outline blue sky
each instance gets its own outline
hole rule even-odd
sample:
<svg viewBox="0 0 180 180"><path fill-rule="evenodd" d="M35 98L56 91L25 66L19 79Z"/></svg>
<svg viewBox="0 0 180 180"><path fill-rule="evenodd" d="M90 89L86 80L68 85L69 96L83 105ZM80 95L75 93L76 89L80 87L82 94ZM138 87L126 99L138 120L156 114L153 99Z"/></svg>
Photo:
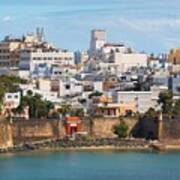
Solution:
<svg viewBox="0 0 180 180"><path fill-rule="evenodd" d="M0 39L9 34L19 36L27 32L32 32L38 26L44 26L46 33L46 39L61 48L66 48L72 50L83 49L87 49L89 45L90 30L94 28L102 28L107 30L108 36L108 40L114 42L124 42L129 46L131 46L140 51L145 51L149 53L154 52L156 53L169 51L170 48L176 47L180 47L180 1L178 0L171 1L167 0L153 0L149 1L145 0L0 0Z"/></svg>

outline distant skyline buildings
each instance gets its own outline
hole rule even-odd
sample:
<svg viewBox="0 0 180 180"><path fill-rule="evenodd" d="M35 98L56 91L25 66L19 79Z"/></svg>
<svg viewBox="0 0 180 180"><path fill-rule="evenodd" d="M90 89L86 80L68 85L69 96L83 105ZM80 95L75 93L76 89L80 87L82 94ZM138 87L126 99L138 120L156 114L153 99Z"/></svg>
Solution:
<svg viewBox="0 0 180 180"><path fill-rule="evenodd" d="M91 31L91 35L90 46L89 53L90 57L96 56L96 51L101 50L101 49L104 45L106 42L106 31L102 29L94 29Z"/></svg>
<svg viewBox="0 0 180 180"><path fill-rule="evenodd" d="M20 36L26 32L33 30L37 27L44 27L47 37L51 42L57 46L75 51L76 49L85 50L89 48L89 43L90 37L89 32L93 29L104 29L108 32L109 40L112 42L123 42L129 46L136 48L139 51L145 51L148 53L155 53L168 52L170 48L180 47L180 14L179 10L180 2L177 0L173 1L161 0L150 0L152 1L138 0L134 1L130 0L113 0L109 1L105 0L60 0L41 0L37 1L33 0L30 1L26 0L1 0L0 5L0 39L2 40L6 35L11 34L16 36Z"/></svg>

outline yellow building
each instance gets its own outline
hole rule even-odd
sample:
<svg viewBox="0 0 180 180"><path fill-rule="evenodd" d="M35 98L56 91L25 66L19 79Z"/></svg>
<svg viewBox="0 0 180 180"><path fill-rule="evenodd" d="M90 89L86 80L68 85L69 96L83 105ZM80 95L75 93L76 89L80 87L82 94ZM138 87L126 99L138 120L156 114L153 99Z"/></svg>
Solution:
<svg viewBox="0 0 180 180"><path fill-rule="evenodd" d="M168 57L168 62L173 64L174 65L180 64L180 48L174 48L176 49L171 49L169 54Z"/></svg>
<svg viewBox="0 0 180 180"><path fill-rule="evenodd" d="M168 57L168 62L172 64L171 68L171 72L176 73L180 73L180 48L175 48L177 49L171 49Z"/></svg>
<svg viewBox="0 0 180 180"><path fill-rule="evenodd" d="M98 115L105 117L119 117L121 115L125 115L127 112L129 110L133 112L136 112L137 111L136 104L134 102L124 103L113 103L111 98L107 96L103 95L100 97L99 98L99 102L100 103L96 104L95 109L95 114Z"/></svg>

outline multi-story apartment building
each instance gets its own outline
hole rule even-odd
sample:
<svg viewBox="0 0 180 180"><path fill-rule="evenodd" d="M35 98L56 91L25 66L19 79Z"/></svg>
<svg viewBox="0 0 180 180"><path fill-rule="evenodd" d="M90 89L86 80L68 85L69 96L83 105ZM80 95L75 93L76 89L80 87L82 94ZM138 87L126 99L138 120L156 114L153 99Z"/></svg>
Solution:
<svg viewBox="0 0 180 180"><path fill-rule="evenodd" d="M176 49L171 49L169 53L168 59L168 63L169 62L175 65L178 64L180 64L180 48L174 48Z"/></svg>
<svg viewBox="0 0 180 180"><path fill-rule="evenodd" d="M121 72L125 72L129 69L133 67L147 67L148 61L148 56L146 54L136 53L128 53L114 52L113 63L117 65L118 66L118 70Z"/></svg>
<svg viewBox="0 0 180 180"><path fill-rule="evenodd" d="M8 69L14 68L18 68L19 66L20 54L22 49L27 48L33 48L42 43L44 43L40 40L43 40L43 35L41 31L40 33L40 29L37 29L37 33L36 34L30 33L25 36L24 36L21 38L15 38L10 36L6 36L0 43L0 67L3 68L10 68Z"/></svg>
<svg viewBox="0 0 180 180"><path fill-rule="evenodd" d="M46 75L53 65L74 65L74 54L73 52L69 52L65 50L61 50L49 48L39 47L40 48L32 49L25 49L21 51L20 56L20 61L19 66L23 76L26 74L26 76L33 76L34 74L38 74L35 72L42 67L46 67L47 72L44 72Z"/></svg>
<svg viewBox="0 0 180 180"><path fill-rule="evenodd" d="M89 56L87 51L76 51L75 54L75 64L83 66L89 59Z"/></svg>
<svg viewBox="0 0 180 180"><path fill-rule="evenodd" d="M7 37L6 36L4 40L0 42L0 65L1 69L3 67L9 68L12 67L16 67L18 66L20 51L21 46L22 42L22 40L20 39L18 39Z"/></svg>
<svg viewBox="0 0 180 180"><path fill-rule="evenodd" d="M106 42L106 31L101 29L95 29L91 31L91 38L90 45L89 54L91 58L95 57L104 45Z"/></svg>
<svg viewBox="0 0 180 180"><path fill-rule="evenodd" d="M175 48L177 49L171 49L168 57L168 61L171 65L171 71L174 73L180 73L180 48Z"/></svg>
<svg viewBox="0 0 180 180"><path fill-rule="evenodd" d="M151 88L151 91L117 91L113 94L113 98L116 103L120 103L121 106L125 105L131 107L135 107L132 109L130 109L134 112L144 113L150 109L148 108L153 108L157 110L161 109L160 108L159 103L158 105L159 93L162 91L167 90L167 87L157 87L155 86Z"/></svg>

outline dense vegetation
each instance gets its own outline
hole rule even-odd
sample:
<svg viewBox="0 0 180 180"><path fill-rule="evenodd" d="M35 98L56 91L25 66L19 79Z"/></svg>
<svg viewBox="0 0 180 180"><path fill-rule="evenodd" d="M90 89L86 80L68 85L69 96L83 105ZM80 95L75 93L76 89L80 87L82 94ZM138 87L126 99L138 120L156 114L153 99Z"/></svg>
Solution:
<svg viewBox="0 0 180 180"><path fill-rule="evenodd" d="M93 97L98 97L103 95L104 94L98 91L96 91L94 92L89 95L89 99L91 99Z"/></svg>
<svg viewBox="0 0 180 180"><path fill-rule="evenodd" d="M123 138L127 137L128 133L128 125L124 122L126 121L120 120L120 123L114 126L113 129L114 133L117 135L118 135L119 138Z"/></svg>
<svg viewBox="0 0 180 180"><path fill-rule="evenodd" d="M162 110L164 114L175 115L180 115L180 98L179 100L175 100L174 102L173 97L173 93L171 91L167 90L168 91L161 92L159 96L159 100L158 101L161 106L162 106Z"/></svg>
<svg viewBox="0 0 180 180"><path fill-rule="evenodd" d="M47 118L50 110L54 108L54 105L49 101L43 100L41 96L42 95L37 94L33 95L31 91L28 91L27 95L22 97L21 100L20 106L18 108L14 109L14 112L17 113L21 113L26 106L30 107L29 108L29 117L32 118Z"/></svg>
<svg viewBox="0 0 180 180"><path fill-rule="evenodd" d="M81 108L77 108L79 107L75 108L73 107L69 104L65 103L60 106L62 107L58 109L58 112L63 116L61 117L65 117L67 115L76 116L83 117L84 115L84 110Z"/></svg>
<svg viewBox="0 0 180 180"><path fill-rule="evenodd" d="M18 77L14 76L11 76L4 75L0 76L0 106L2 106L4 94L7 92L16 92L21 89L19 89L19 84L22 83L26 83L26 80L24 80Z"/></svg>

